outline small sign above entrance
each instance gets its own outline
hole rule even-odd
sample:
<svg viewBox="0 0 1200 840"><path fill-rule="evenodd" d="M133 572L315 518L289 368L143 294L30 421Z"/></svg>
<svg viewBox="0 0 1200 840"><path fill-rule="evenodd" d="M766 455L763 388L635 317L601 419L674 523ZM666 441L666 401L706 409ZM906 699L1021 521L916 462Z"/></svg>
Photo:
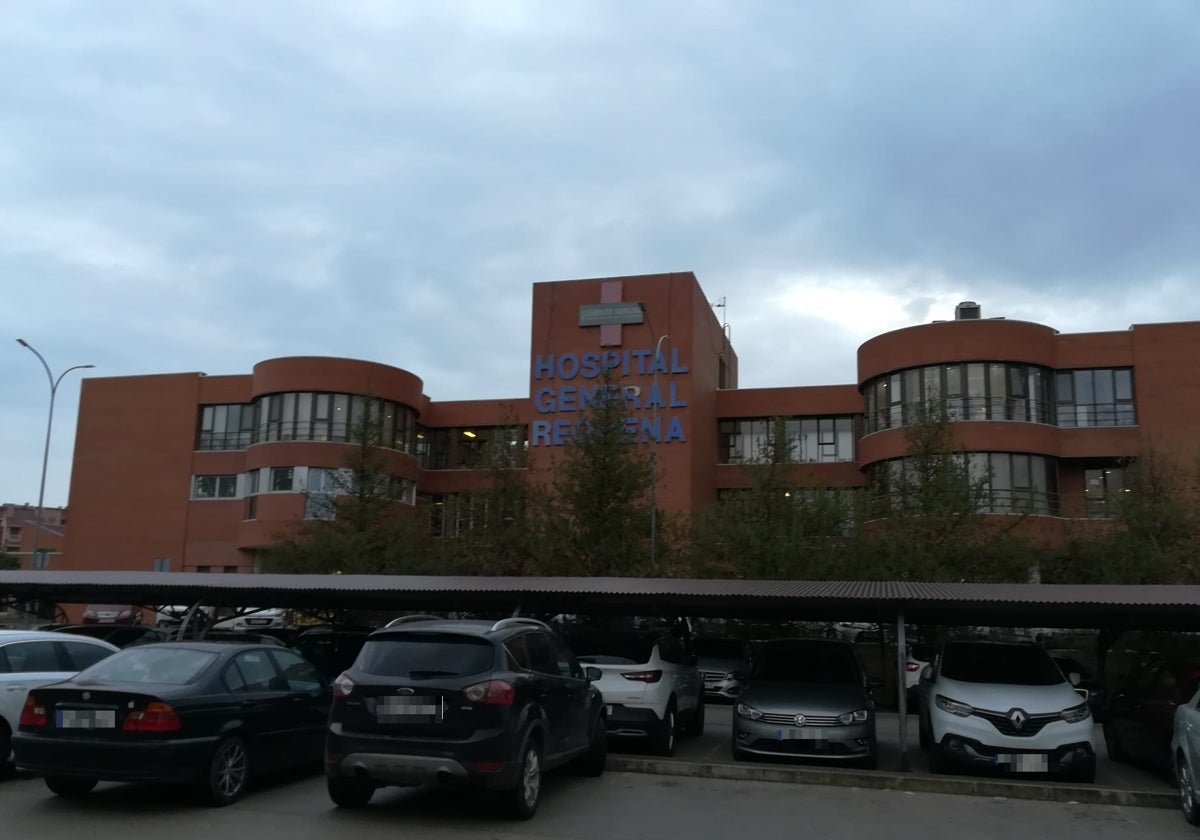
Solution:
<svg viewBox="0 0 1200 840"><path fill-rule="evenodd" d="M640 324L644 322L644 314L641 302L617 302L613 303L581 304L579 311L579 326L584 327L611 325Z"/></svg>

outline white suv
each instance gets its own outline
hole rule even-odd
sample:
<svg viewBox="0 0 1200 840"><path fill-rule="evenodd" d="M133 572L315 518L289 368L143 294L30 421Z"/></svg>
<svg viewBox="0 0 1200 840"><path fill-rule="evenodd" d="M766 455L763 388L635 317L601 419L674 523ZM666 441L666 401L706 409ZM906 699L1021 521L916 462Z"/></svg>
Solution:
<svg viewBox="0 0 1200 840"><path fill-rule="evenodd" d="M117 647L103 640L54 632L0 630L0 765L6 765L11 759L11 736L17 729L20 714L29 690L67 679L79 671L117 652Z"/></svg>
<svg viewBox="0 0 1200 840"><path fill-rule="evenodd" d="M571 635L568 639L580 662L598 669L603 676L592 684L601 691L606 705L606 725L610 736L648 739L655 753L669 756L674 754L679 732L691 735L702 735L705 720L704 683L696 664L697 660L684 641L669 633L660 636L625 633L605 633L597 637Z"/></svg>
<svg viewBox="0 0 1200 840"><path fill-rule="evenodd" d="M929 753L930 770L941 773L956 767L997 770L1010 773L1051 773L1077 781L1094 782L1096 761L1093 733L1094 724L1084 690L1074 688L1044 649L1034 644L974 642L946 642L930 665L923 670L921 684L920 743Z"/></svg>

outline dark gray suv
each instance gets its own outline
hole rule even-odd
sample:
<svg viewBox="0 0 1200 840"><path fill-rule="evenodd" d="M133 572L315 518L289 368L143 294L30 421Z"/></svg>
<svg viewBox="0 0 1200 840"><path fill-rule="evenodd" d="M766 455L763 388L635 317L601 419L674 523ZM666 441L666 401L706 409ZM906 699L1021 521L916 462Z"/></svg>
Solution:
<svg viewBox="0 0 1200 840"><path fill-rule="evenodd" d="M600 675L582 668L565 642L546 625L533 619L511 618L495 622L408 616L369 636L353 665L334 681L334 696L326 742L325 765L329 795L340 808L365 806L377 788L389 785L459 784L500 792L513 816L526 820L538 810L543 772L571 763L586 775L599 775L605 767L607 741L603 699L591 681Z"/></svg>

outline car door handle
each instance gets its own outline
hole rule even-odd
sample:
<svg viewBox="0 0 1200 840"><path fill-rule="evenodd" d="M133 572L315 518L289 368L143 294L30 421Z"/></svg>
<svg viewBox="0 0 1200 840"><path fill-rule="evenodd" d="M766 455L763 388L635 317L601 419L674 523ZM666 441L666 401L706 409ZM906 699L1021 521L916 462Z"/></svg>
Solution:
<svg viewBox="0 0 1200 840"><path fill-rule="evenodd" d="M252 699L242 699L239 704L243 707L252 707L256 705L256 701Z"/></svg>

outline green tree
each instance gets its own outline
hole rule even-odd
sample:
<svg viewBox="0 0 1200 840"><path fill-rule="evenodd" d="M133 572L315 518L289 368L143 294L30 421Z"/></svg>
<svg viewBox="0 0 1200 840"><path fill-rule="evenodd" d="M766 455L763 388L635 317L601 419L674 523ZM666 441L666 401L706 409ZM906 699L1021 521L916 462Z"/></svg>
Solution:
<svg viewBox="0 0 1200 840"><path fill-rule="evenodd" d="M12 554L0 551L0 570L15 570L19 568L19 561L18 557Z"/></svg>
<svg viewBox="0 0 1200 840"><path fill-rule="evenodd" d="M797 480L797 466L791 459L794 441L787 438L784 418L776 418L756 460L741 466L747 487L726 491L698 520L693 546L695 571L703 576L809 579L827 577L842 553L841 546L849 524L854 520L853 488L827 488L806 480Z"/></svg>
<svg viewBox="0 0 1200 840"><path fill-rule="evenodd" d="M1023 581L1029 579L1035 560L1035 547L1019 535L1018 527L1025 517L1020 503L1008 505L1006 516L990 516L994 501L990 488L991 477L985 470L973 469L971 456L958 447L953 425L943 411L934 410L906 429L906 457L882 466L876 474L869 502L862 511L853 546L848 546L847 556L854 559L842 565L842 577L940 581Z"/></svg>
<svg viewBox="0 0 1200 840"><path fill-rule="evenodd" d="M311 469L305 519L289 532L280 534L265 563L270 571L320 573L376 573L417 574L438 572L441 566L429 535L428 520L410 502L414 492L410 482L393 474L389 467L389 451L382 446L384 421L380 400L369 396L363 400L364 408L350 432L351 445L344 455L342 468L314 474Z"/></svg>
<svg viewBox="0 0 1200 840"><path fill-rule="evenodd" d="M1048 563L1043 579L1049 582L1143 584L1192 584L1200 582L1200 468L1196 459L1189 460L1148 445L1136 457L1122 462L1122 487L1105 500L1105 506L1112 514L1108 521L1080 523L1064 549Z"/></svg>
<svg viewBox="0 0 1200 840"><path fill-rule="evenodd" d="M614 370L606 370L598 380L596 396L581 414L571 439L553 466L551 480L538 491L535 505L529 510L540 566L545 573L593 576L634 576L657 573L649 568L650 510L649 497L654 475L648 451L632 442L630 409ZM665 563L669 559L658 552Z"/></svg>

